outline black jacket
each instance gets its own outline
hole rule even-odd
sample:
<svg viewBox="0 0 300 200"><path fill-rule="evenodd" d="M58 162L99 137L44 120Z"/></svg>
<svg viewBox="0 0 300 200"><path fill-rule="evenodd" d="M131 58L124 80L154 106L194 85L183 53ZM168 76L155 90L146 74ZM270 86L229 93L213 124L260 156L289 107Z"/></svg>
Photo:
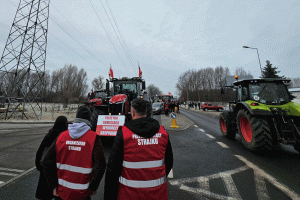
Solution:
<svg viewBox="0 0 300 200"><path fill-rule="evenodd" d="M59 129L52 129L54 128L50 129L48 133L44 138L41 143L36 154L35 165L38 171L40 171L39 181L38 184L36 192L36 198L40 199L45 198L49 198L54 195L52 195L52 189L48 186L46 178L42 170L41 169L41 162L43 153L46 148L46 150L49 148L59 135L60 133L64 131L65 130Z"/></svg>
<svg viewBox="0 0 300 200"><path fill-rule="evenodd" d="M105 179L104 194L104 200L112 200L117 199L118 194L119 178L121 176L123 160L124 152L124 143L122 129L123 128L119 127L111 151L108 162L107 167ZM145 117L125 122L125 126L139 136L147 138L153 137L159 130L160 126L158 121L152 118ZM168 137L168 143L167 148L165 154L165 158L166 176L168 175L173 166L173 154L171 144Z"/></svg>

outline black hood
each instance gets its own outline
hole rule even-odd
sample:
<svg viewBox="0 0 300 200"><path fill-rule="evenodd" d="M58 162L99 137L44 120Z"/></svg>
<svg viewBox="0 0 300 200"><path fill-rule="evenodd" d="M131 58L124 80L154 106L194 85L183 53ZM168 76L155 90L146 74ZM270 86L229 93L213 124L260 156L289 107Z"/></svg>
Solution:
<svg viewBox="0 0 300 200"><path fill-rule="evenodd" d="M144 118L140 118L133 120L131 120L125 123L126 128L127 127L133 132L138 135L142 137L150 138L154 136L159 130L160 129L160 125L158 121L152 118L146 117L142 117Z"/></svg>

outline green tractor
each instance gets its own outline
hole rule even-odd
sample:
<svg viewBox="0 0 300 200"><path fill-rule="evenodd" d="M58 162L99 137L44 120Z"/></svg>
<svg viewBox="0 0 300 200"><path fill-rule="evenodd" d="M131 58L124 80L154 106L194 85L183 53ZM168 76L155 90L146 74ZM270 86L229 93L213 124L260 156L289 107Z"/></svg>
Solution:
<svg viewBox="0 0 300 200"><path fill-rule="evenodd" d="M229 103L229 111L224 111L220 115L219 121L221 133L226 137L231 139L235 138L237 132L241 136L243 144L250 150L259 152L264 151L272 151L275 145L278 143L289 145L293 145L295 149L300 153L300 104L291 101L295 98L288 90L287 85L291 80L283 79L272 79L268 78L262 79L251 79L239 80L237 76L235 81L234 81L231 87L236 90L236 96L235 101Z"/></svg>

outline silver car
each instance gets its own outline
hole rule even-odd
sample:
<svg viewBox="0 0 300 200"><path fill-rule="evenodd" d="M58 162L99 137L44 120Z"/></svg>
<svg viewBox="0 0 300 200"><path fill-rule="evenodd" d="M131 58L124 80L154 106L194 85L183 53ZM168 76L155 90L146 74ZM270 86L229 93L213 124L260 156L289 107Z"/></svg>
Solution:
<svg viewBox="0 0 300 200"><path fill-rule="evenodd" d="M152 106L152 110L153 114L162 114L160 113L164 112L164 104L162 103L153 103Z"/></svg>

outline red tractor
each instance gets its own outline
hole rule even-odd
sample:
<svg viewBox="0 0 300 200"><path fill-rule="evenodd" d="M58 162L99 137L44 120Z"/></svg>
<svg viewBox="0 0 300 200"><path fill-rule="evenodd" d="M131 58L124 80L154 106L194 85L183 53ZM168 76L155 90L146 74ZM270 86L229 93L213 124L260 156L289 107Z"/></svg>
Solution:
<svg viewBox="0 0 300 200"><path fill-rule="evenodd" d="M92 112L92 116L91 120L92 130L96 131L98 118L99 115L105 115L108 119L110 115L111 116L116 116L125 115L125 121L131 120L130 108L132 100L136 98L143 98L149 101L148 96L146 99L145 84L145 80L140 77L136 77L130 78L124 77L119 79L115 78L107 79L106 85L106 89L107 93L105 97L105 103L99 106L100 107L95 106ZM151 116L152 112L152 108L150 102L149 103L148 115ZM114 136L113 134L109 136ZM95 109L100 108L102 109ZM102 99L103 102L103 98Z"/></svg>

